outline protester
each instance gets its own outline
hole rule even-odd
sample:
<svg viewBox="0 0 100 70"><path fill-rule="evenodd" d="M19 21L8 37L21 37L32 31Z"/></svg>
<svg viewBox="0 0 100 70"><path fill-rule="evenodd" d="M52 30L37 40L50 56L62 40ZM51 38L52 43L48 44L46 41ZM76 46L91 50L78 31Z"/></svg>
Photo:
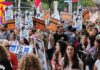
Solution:
<svg viewBox="0 0 100 70"><path fill-rule="evenodd" d="M53 57L51 61L52 70L58 69L56 70L61 70L61 64L60 63L63 56L64 58L64 56L66 49L66 43L64 41L60 40L58 40L56 44L56 49L53 55Z"/></svg>
<svg viewBox="0 0 100 70"><path fill-rule="evenodd" d="M28 54L23 57L20 61L19 65L18 70L42 70L41 64L37 56L32 53L33 54Z"/></svg>
<svg viewBox="0 0 100 70"><path fill-rule="evenodd" d="M64 29L63 25L58 25L58 27L56 28L58 28L56 33L54 35L55 45L57 41L61 39L65 41L67 41L67 37L64 33Z"/></svg>
<svg viewBox="0 0 100 70"><path fill-rule="evenodd" d="M27 46L29 46L29 42L26 38L22 37L24 38L21 38L20 45Z"/></svg>
<svg viewBox="0 0 100 70"><path fill-rule="evenodd" d="M6 48L2 45L0 45L0 70L13 70L9 60L8 61L9 55L9 54Z"/></svg>
<svg viewBox="0 0 100 70"><path fill-rule="evenodd" d="M9 41L10 45L19 45L19 40L18 42L17 37L14 31L10 31L9 37Z"/></svg>
<svg viewBox="0 0 100 70"><path fill-rule="evenodd" d="M9 51L10 46L9 41L5 39L4 41L3 39L3 43L4 47L6 47L9 54L9 59L12 65L13 70L17 70L18 64L18 60L16 54L12 53L14 52Z"/></svg>
<svg viewBox="0 0 100 70"><path fill-rule="evenodd" d="M62 70L75 70L73 69L78 70L83 70L83 62L77 57L77 53L74 45L72 44L67 44L67 47L66 52L64 58L63 57L61 62L62 64Z"/></svg>
<svg viewBox="0 0 100 70"><path fill-rule="evenodd" d="M93 70L100 70L100 49L97 54L97 59L94 65L94 66Z"/></svg>

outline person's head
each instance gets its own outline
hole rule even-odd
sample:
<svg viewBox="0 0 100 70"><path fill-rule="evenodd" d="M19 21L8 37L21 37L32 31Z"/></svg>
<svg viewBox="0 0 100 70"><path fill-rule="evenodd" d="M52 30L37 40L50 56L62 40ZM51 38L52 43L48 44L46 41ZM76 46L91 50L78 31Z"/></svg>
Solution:
<svg viewBox="0 0 100 70"><path fill-rule="evenodd" d="M29 29L29 34L30 36L36 32L36 29Z"/></svg>
<svg viewBox="0 0 100 70"><path fill-rule="evenodd" d="M98 29L94 27L92 27L91 31L93 36L94 36L98 33Z"/></svg>
<svg viewBox="0 0 100 70"><path fill-rule="evenodd" d="M7 24L4 24L0 26L2 31L6 31L7 27Z"/></svg>
<svg viewBox="0 0 100 70"><path fill-rule="evenodd" d="M66 43L64 41L60 40L58 40L56 44L56 51L57 51L61 52L62 58L64 56L66 49Z"/></svg>
<svg viewBox="0 0 100 70"><path fill-rule="evenodd" d="M23 38L25 37L21 38L21 44L24 45L29 45L29 41L25 38Z"/></svg>
<svg viewBox="0 0 100 70"><path fill-rule="evenodd" d="M97 59L99 59L100 61L100 49L97 54Z"/></svg>
<svg viewBox="0 0 100 70"><path fill-rule="evenodd" d="M44 38L43 33L41 30L37 30L34 35L35 35L35 37L41 40Z"/></svg>
<svg viewBox="0 0 100 70"><path fill-rule="evenodd" d="M64 68L67 68L65 67L69 65L69 61L72 61L72 68L74 69L78 69L79 67L78 63L79 65L79 61L77 55L76 49L74 45L70 43L68 44L67 45L66 52L64 58Z"/></svg>
<svg viewBox="0 0 100 70"><path fill-rule="evenodd" d="M100 35L99 33L96 37L95 42L94 43L95 47L100 48Z"/></svg>
<svg viewBox="0 0 100 70"><path fill-rule="evenodd" d="M64 27L62 25L58 25L57 28L57 30L59 34L63 34L64 32Z"/></svg>
<svg viewBox="0 0 100 70"><path fill-rule="evenodd" d="M87 39L86 35L82 35L80 41L80 43L85 45L87 41Z"/></svg>
<svg viewBox="0 0 100 70"><path fill-rule="evenodd" d="M15 40L16 39L16 35L14 31L11 31L9 36L9 40Z"/></svg>
<svg viewBox="0 0 100 70"><path fill-rule="evenodd" d="M9 57L9 55L7 49L2 45L0 45L0 61L2 61L4 59L8 59Z"/></svg>
<svg viewBox="0 0 100 70"><path fill-rule="evenodd" d="M76 57L76 50L74 45L72 44L68 44L67 46L66 53L69 59L70 57L72 60L75 55Z"/></svg>
<svg viewBox="0 0 100 70"><path fill-rule="evenodd" d="M23 57L19 64L18 70L42 70L41 64L37 56L32 53L30 54L28 54Z"/></svg>
<svg viewBox="0 0 100 70"><path fill-rule="evenodd" d="M5 41L4 39L2 43L3 45L3 46L7 48L9 50L10 45L8 40L6 38Z"/></svg>

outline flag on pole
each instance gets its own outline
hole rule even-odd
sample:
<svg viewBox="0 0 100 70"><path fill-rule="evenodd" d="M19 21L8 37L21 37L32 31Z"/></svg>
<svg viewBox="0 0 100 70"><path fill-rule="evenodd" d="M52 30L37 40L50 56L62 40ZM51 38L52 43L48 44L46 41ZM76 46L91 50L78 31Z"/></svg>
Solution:
<svg viewBox="0 0 100 70"><path fill-rule="evenodd" d="M80 0L72 0L73 3L75 3L79 1Z"/></svg>
<svg viewBox="0 0 100 70"><path fill-rule="evenodd" d="M38 8L40 4L41 0L35 0L34 4L36 9L37 8Z"/></svg>
<svg viewBox="0 0 100 70"><path fill-rule="evenodd" d="M79 1L79 0L64 0L64 2L71 2L72 1L72 3L75 3Z"/></svg>

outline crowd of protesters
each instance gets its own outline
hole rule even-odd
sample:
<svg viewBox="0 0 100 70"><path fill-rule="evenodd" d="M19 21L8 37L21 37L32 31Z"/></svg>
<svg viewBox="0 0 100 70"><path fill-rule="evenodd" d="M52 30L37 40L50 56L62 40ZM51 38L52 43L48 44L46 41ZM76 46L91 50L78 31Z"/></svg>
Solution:
<svg viewBox="0 0 100 70"><path fill-rule="evenodd" d="M47 30L45 32L34 28L29 29L29 39L25 38L21 38L20 40L19 30L7 30L7 25L5 24L0 25L0 40L2 40L2 42L0 42L0 69L7 70L43 70L42 67L42 65L37 55L36 54L35 49L34 42L32 38L36 38L42 40L44 43L44 48L47 60L48 68L48 70L86 70L87 68L90 70L100 70L100 23L99 21L95 23L87 22L88 23L83 23L82 28L82 30L78 31L69 23L70 24L66 26L68 27L64 27L64 26L62 23L57 25L57 30L58 31L54 32ZM14 44L19 45L24 45L22 46L28 45L29 47L29 45L33 48L31 53L24 56L19 60L17 57L17 55L9 50L10 45L16 45Z"/></svg>

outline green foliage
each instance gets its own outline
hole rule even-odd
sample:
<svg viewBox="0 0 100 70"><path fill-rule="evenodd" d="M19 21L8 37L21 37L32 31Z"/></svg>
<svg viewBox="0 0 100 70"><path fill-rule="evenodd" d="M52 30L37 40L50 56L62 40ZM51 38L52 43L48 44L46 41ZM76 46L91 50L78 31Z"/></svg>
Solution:
<svg viewBox="0 0 100 70"><path fill-rule="evenodd" d="M83 7L91 7L95 5L92 0L81 0L80 3Z"/></svg>

